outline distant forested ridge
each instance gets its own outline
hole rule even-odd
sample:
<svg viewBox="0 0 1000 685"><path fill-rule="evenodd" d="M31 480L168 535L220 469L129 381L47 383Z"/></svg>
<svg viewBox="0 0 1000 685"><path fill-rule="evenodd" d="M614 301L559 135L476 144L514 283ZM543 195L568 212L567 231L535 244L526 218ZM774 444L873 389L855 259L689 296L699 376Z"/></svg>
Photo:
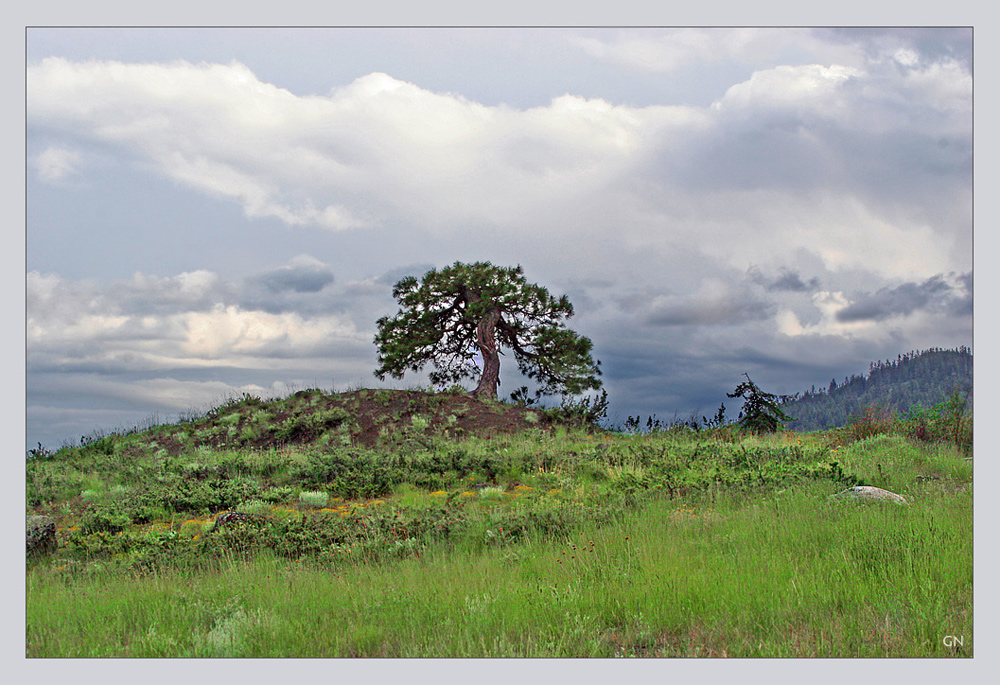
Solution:
<svg viewBox="0 0 1000 685"><path fill-rule="evenodd" d="M962 346L954 349L935 348L900 355L894 360L877 361L870 364L867 375L853 375L839 383L833 378L827 387L812 387L808 391L791 396L782 405L782 410L797 420L786 423L787 428L799 431L818 430L846 425L852 415L861 413L867 406L877 406L903 413L916 404L929 408L944 401L956 390L969 395L971 401L973 378L973 355L969 348Z"/></svg>

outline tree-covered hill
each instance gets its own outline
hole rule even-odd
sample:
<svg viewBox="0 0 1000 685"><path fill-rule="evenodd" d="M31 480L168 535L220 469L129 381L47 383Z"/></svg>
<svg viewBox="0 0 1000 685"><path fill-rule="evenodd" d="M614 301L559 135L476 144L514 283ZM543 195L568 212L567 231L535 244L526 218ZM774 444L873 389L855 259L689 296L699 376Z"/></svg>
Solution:
<svg viewBox="0 0 1000 685"><path fill-rule="evenodd" d="M827 387L813 388L803 393L797 394L782 405L783 411L797 419L786 424L789 429L800 431L816 430L846 425L852 414L858 414L870 405L905 412L915 405L930 407L943 401L956 390L971 396L973 380L973 357L970 348L961 346L954 349L931 348L927 350L899 355L896 359L872 362L866 375L853 375L839 383L833 378Z"/></svg>

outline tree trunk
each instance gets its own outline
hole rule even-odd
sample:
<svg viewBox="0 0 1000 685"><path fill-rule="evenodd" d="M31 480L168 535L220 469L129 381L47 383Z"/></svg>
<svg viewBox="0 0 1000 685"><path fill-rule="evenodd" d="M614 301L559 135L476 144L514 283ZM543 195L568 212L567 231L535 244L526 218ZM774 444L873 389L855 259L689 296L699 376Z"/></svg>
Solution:
<svg viewBox="0 0 1000 685"><path fill-rule="evenodd" d="M496 344L496 326L501 314L500 309L490 309L477 324L477 345L483 360L483 368L481 377L473 395L479 397L487 397L491 399L497 399L497 391L499 383L500 363L499 354Z"/></svg>

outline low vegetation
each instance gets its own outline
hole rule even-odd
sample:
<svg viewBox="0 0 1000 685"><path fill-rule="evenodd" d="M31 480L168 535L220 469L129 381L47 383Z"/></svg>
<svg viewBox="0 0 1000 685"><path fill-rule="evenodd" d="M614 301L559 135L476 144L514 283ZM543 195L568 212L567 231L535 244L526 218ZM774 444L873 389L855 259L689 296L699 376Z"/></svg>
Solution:
<svg viewBox="0 0 1000 685"><path fill-rule="evenodd" d="M197 419L130 433L103 435L52 453L40 447L28 454L25 489L29 512L56 520L58 548L51 554L29 559L27 582L27 656L32 657L271 657L783 656L878 657L972 656L972 468L970 416L947 406L908 416L866 410L842 429L804 434L749 432L735 424L657 426L640 432L638 420L615 432L593 426L596 400L554 408L475 399L459 392L363 390L335 395L309 389L281 400L237 397ZM911 504L850 504L829 496L853 485L874 485L902 494Z"/></svg>

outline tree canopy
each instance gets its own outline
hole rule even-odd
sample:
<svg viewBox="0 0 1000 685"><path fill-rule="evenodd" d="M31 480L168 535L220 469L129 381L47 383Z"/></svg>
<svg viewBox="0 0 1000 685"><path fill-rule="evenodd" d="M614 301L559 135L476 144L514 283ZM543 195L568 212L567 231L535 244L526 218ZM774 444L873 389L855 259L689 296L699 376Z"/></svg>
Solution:
<svg viewBox="0 0 1000 685"><path fill-rule="evenodd" d="M474 394L496 399L500 379L500 356L504 348L512 351L521 373L539 383L541 392L577 394L601 387L599 364L591 359L592 341L565 327L564 321L573 315L573 308L565 295L557 299L544 288L526 281L521 267L508 268L495 266L488 262L468 264L457 262L451 266L427 272L421 281L411 276L401 280L393 287L393 296L401 306L395 317L380 317L374 342L377 346L379 365L374 374L379 378L402 378L406 370L419 371L429 362L435 367L429 376L432 383L442 385L480 376ZM474 362L477 353L482 356L482 371Z"/></svg>

